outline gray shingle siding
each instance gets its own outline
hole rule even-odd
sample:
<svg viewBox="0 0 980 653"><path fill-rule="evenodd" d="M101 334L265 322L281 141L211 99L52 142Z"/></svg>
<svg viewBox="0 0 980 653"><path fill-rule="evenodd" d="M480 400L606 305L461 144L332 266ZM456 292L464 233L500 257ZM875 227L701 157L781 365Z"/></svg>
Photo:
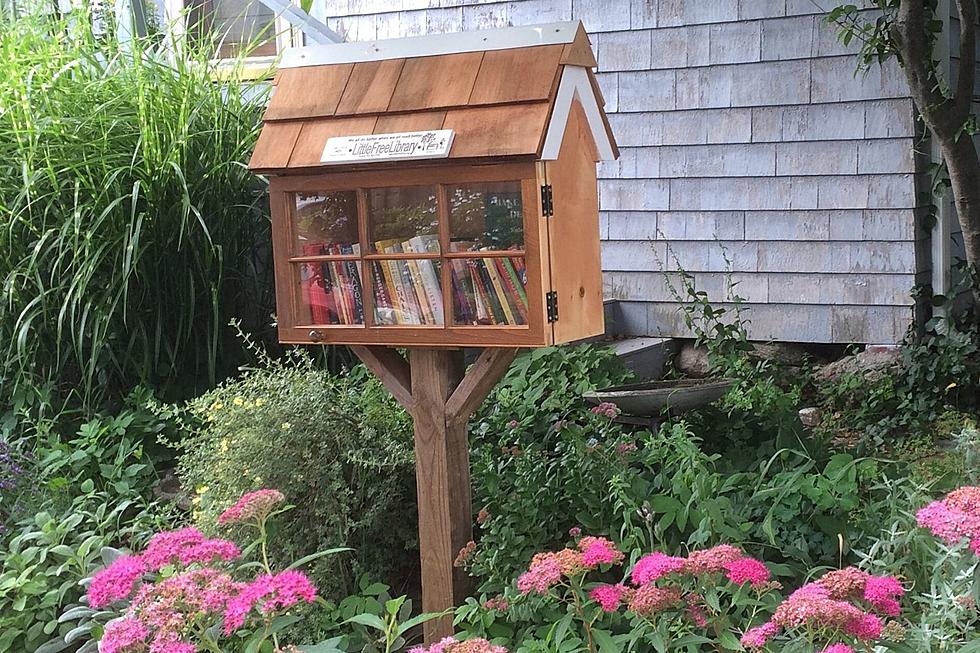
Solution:
<svg viewBox="0 0 980 653"><path fill-rule="evenodd" d="M724 303L726 270L731 270L737 293L745 299L752 338L820 342L898 342L912 321L911 288L927 265L918 240L914 111L900 70L892 64L857 75L853 53L841 46L816 6L827 0L425 0L315 0L313 13L353 41L574 19L581 19L590 33L599 63L598 78L623 156L599 166L602 250L607 297L620 300L612 329L639 335L687 336L671 287L679 288L678 265L693 275L695 286Z"/></svg>

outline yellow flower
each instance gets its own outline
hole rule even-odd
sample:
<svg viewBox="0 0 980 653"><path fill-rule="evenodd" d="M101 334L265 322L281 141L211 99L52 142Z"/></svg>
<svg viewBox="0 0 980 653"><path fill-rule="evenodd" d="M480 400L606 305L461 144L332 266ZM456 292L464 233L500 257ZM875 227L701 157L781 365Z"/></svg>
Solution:
<svg viewBox="0 0 980 653"><path fill-rule="evenodd" d="M209 487L210 486L205 485L201 485L196 488L196 492L198 495L202 495L206 493L208 491Z"/></svg>
<svg viewBox="0 0 980 653"><path fill-rule="evenodd" d="M236 406L243 406L245 402L244 401L242 397L238 396L236 396L233 400L233 404Z"/></svg>
<svg viewBox="0 0 980 653"><path fill-rule="evenodd" d="M258 407L262 406L266 402L261 398L259 398L255 400L255 406Z"/></svg>
<svg viewBox="0 0 980 653"><path fill-rule="evenodd" d="M199 505L201 501L201 497L199 496L195 496L192 500L192 504L196 506L197 505Z"/></svg>
<svg viewBox="0 0 980 653"><path fill-rule="evenodd" d="M223 453L227 451L229 446L228 440L227 438L223 438L220 442L220 451Z"/></svg>
<svg viewBox="0 0 980 653"><path fill-rule="evenodd" d="M203 515L202 515L201 511L195 511L192 513L192 517L195 522L197 522L201 521Z"/></svg>
<svg viewBox="0 0 980 653"><path fill-rule="evenodd" d="M211 409L213 411L218 411L222 409L224 405L220 402L217 401L212 404Z"/></svg>
<svg viewBox="0 0 980 653"><path fill-rule="evenodd" d="M288 422L283 422L281 426L282 430L288 430L291 428L291 424Z"/></svg>

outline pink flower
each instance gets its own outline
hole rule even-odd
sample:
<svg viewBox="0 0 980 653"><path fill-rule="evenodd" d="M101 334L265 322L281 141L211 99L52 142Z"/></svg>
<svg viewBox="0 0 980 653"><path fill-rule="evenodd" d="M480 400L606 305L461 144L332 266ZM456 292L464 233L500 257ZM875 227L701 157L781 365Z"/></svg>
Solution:
<svg viewBox="0 0 980 653"><path fill-rule="evenodd" d="M87 591L87 596L91 607L98 609L106 606L115 601L127 598L132 592L135 584L148 570L144 561L139 556L125 555L116 559L107 567L95 575Z"/></svg>
<svg viewBox="0 0 980 653"><path fill-rule="evenodd" d="M170 635L166 635L157 638L150 644L149 653L196 653L197 647L192 643L179 639L175 636Z"/></svg>
<svg viewBox="0 0 980 653"><path fill-rule="evenodd" d="M518 590L523 594L534 593L545 594L552 585L560 582L562 571L558 560L554 553L537 553L533 558L528 570L519 577L517 583Z"/></svg>
<svg viewBox="0 0 980 653"><path fill-rule="evenodd" d="M879 617L870 613L866 613L846 624L846 632L851 635L863 640L872 641L878 639L881 635L883 625Z"/></svg>
<svg viewBox="0 0 980 653"><path fill-rule="evenodd" d="M409 649L409 653L507 653L507 649L501 646L492 644L487 640L480 638L469 639L461 642L452 637L447 637L428 647L420 646Z"/></svg>
<svg viewBox="0 0 980 653"><path fill-rule="evenodd" d="M312 604L316 597L316 589L305 575L297 571L285 571L274 575L263 575L241 588L240 593L228 601L224 617L224 630L226 635L230 635L244 624L249 613L256 607L261 614L267 614L290 607L301 601Z"/></svg>
<svg viewBox="0 0 980 653"><path fill-rule="evenodd" d="M630 576L632 581L636 586L641 586L684 568L685 564L685 558L668 556L660 552L654 552L639 559L634 566Z"/></svg>
<svg viewBox="0 0 980 653"><path fill-rule="evenodd" d="M231 541L219 539L207 539L202 532L192 526L180 530L158 533L152 537L146 549L140 556L150 570L158 570L167 565L176 564L187 566L196 563L209 563L219 560L227 561L237 558L240 554L238 547Z"/></svg>
<svg viewBox="0 0 980 653"><path fill-rule="evenodd" d="M591 412L598 415L602 415L610 419L613 419L619 415L621 411L619 409L614 403L608 402L602 402L591 409Z"/></svg>
<svg viewBox="0 0 980 653"><path fill-rule="evenodd" d="M905 591L898 579L890 576L879 577L871 575L867 580L864 588L863 597L877 610L883 614L893 617L898 616L901 610L898 600L904 595Z"/></svg>
<svg viewBox="0 0 980 653"><path fill-rule="evenodd" d="M582 529L581 528L576 526L569 529L569 535L574 538L578 538L581 534L582 533Z"/></svg>
<svg viewBox="0 0 980 653"><path fill-rule="evenodd" d="M149 637L149 632L145 626L136 619L128 617L112 621L106 624L102 637L99 642L98 649L100 653L131 653L142 649L145 645L145 640Z"/></svg>
<svg viewBox="0 0 980 653"><path fill-rule="evenodd" d="M618 550L616 546L609 540L605 538L587 536L582 538L578 543L578 547L582 554L582 562L586 568L594 569L602 564L619 564L624 558L624 554Z"/></svg>
<svg viewBox="0 0 980 653"><path fill-rule="evenodd" d="M129 614L137 618L154 632L155 641L179 641L188 621L189 615L211 615L216 617L222 614L230 600L238 594L242 586L226 574L211 568L204 568L182 572L152 585L144 585L134 598Z"/></svg>
<svg viewBox="0 0 980 653"><path fill-rule="evenodd" d="M956 544L966 539L975 553L980 552L980 487L965 486L951 492L941 501L932 502L918 511L916 515L917 521L920 526L929 530L937 537L951 545Z"/></svg>
<svg viewBox="0 0 980 653"><path fill-rule="evenodd" d="M234 504L225 510L218 518L218 524L224 525L249 521L260 521L266 518L278 504L284 501L285 497L280 491L272 489L261 489L244 495Z"/></svg>
<svg viewBox="0 0 980 653"><path fill-rule="evenodd" d="M743 553L739 548L729 545L723 544L704 550L690 552L684 567L689 574L698 575L723 571L726 564L745 557Z"/></svg>
<svg viewBox="0 0 980 653"><path fill-rule="evenodd" d="M603 611L608 612L615 612L619 607L625 593L626 589L622 584L612 585L598 585L590 592L589 597L594 601L599 604Z"/></svg>
<svg viewBox="0 0 980 653"><path fill-rule="evenodd" d="M771 622L768 622L759 626L746 631L741 638L742 645L748 648L760 648L766 645L770 639L774 637L779 633L780 629L778 625Z"/></svg>
<svg viewBox="0 0 980 653"><path fill-rule="evenodd" d="M767 582L770 577L770 573L767 567L761 562L752 558L746 557L723 564L727 577L732 583L739 585L749 583L753 586L757 587Z"/></svg>
<svg viewBox="0 0 980 653"><path fill-rule="evenodd" d="M823 649L820 653L855 653L853 648L843 643L837 643L829 646Z"/></svg>

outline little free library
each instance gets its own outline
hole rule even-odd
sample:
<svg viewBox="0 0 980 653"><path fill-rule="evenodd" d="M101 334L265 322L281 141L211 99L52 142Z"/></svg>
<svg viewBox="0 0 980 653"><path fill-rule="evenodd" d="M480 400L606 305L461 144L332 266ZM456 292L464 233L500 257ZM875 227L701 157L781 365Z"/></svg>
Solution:
<svg viewBox="0 0 980 653"><path fill-rule="evenodd" d="M604 332L595 162L619 156L593 72L596 62L583 26L571 23L299 48L285 51L250 168L268 177L272 214L279 338L286 344L348 344L413 416L415 425L424 611L439 611L452 607L466 579L451 566L456 554L472 537L466 421L507 369L518 348L546 346L600 335ZM427 623L426 639L451 634L451 617ZM469 371L464 368L462 347L485 348Z"/></svg>

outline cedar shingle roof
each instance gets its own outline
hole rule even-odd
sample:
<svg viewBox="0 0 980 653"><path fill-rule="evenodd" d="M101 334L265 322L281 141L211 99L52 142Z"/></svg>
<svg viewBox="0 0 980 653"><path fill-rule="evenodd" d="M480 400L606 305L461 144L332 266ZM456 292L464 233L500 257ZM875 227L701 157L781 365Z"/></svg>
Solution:
<svg viewBox="0 0 980 653"><path fill-rule="evenodd" d="M264 117L265 123L250 163L251 169L265 171L321 167L320 157L328 137L444 129L456 130L450 159L536 155L541 154L564 68L575 67L586 70L605 132L614 152L615 148L592 71L596 63L583 26L559 26L569 35L566 42L459 52L347 61L352 44L321 47L318 58L331 61L334 56L342 62L281 67L275 81L275 90ZM339 57L328 49L347 46ZM383 57L385 40L375 44ZM398 41L420 41L434 37L420 37ZM291 59L303 61L305 54Z"/></svg>

